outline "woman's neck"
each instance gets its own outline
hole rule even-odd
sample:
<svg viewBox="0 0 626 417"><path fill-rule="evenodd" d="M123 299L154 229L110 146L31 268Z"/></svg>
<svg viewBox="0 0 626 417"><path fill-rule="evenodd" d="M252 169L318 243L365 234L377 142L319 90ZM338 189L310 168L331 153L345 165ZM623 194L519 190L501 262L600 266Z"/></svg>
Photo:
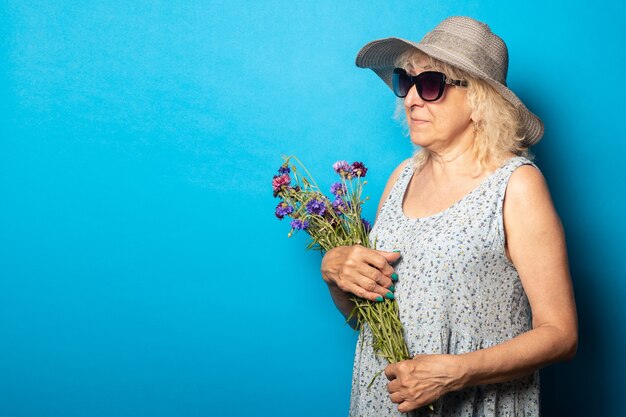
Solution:
<svg viewBox="0 0 626 417"><path fill-rule="evenodd" d="M470 177L475 176L480 164L475 156L473 150L474 138L472 134L472 137L465 137L455 141L453 145L441 150L434 150L430 149L430 158L426 165L431 172L435 180L444 182L448 179L462 177Z"/></svg>

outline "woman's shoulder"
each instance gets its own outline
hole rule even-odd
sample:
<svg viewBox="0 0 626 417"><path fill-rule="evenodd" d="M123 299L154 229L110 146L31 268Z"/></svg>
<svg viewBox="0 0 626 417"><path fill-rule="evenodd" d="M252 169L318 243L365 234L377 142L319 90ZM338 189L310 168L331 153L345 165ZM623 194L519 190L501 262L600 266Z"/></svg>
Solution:
<svg viewBox="0 0 626 417"><path fill-rule="evenodd" d="M547 217L552 217L557 216L548 185L546 179L541 171L533 162L526 158L521 158L522 163L514 169L509 178L506 190L504 204L505 220L508 214L508 219L524 219L528 217L531 212L532 216Z"/></svg>
<svg viewBox="0 0 626 417"><path fill-rule="evenodd" d="M549 194L548 186L545 178L543 174L535 164L528 160L528 163L521 164L513 170L510 176L507 187L507 198L516 200L539 199L545 199Z"/></svg>
<svg viewBox="0 0 626 417"><path fill-rule="evenodd" d="M517 155L513 153L505 153L489 160L489 167L487 170L487 175L493 174L497 171L502 171L501 177L505 183L505 187L509 187L511 183L524 182L535 180L543 175L540 170L535 164L532 159L522 155Z"/></svg>
<svg viewBox="0 0 626 417"><path fill-rule="evenodd" d="M514 156L509 161L515 162L509 180L508 188L512 187L516 189L520 189L524 187L540 188L543 186L547 186L545 179L541 171L534 161L524 156Z"/></svg>
<svg viewBox="0 0 626 417"><path fill-rule="evenodd" d="M511 174L503 203L503 225L505 234L506 250L507 256L520 272L523 282L525 276L534 276L525 273L527 266L536 262L537 254L546 259L550 256L543 256L548 251L559 247L565 251L563 226L555 206L545 178L540 170L533 165L523 164L516 168Z"/></svg>

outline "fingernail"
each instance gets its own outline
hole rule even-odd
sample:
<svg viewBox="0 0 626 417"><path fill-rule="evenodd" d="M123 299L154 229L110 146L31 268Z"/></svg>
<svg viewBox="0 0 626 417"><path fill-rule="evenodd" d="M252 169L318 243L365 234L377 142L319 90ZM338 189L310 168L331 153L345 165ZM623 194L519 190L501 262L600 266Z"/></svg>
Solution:
<svg viewBox="0 0 626 417"><path fill-rule="evenodd" d="M400 253L400 250L395 249L397 250L393 250L393 252L397 252Z"/></svg>
<svg viewBox="0 0 626 417"><path fill-rule="evenodd" d="M393 294L394 293L388 292L386 295L387 298L389 299L393 299L395 298Z"/></svg>
<svg viewBox="0 0 626 417"><path fill-rule="evenodd" d="M390 291L393 292L395 291L395 286L393 285L392 284L389 288Z"/></svg>
<svg viewBox="0 0 626 417"><path fill-rule="evenodd" d="M382 296L378 296L376 299L376 301L381 302L383 301L383 297Z"/></svg>
<svg viewBox="0 0 626 417"><path fill-rule="evenodd" d="M394 282L398 280L398 276L395 272L391 274L391 277Z"/></svg>

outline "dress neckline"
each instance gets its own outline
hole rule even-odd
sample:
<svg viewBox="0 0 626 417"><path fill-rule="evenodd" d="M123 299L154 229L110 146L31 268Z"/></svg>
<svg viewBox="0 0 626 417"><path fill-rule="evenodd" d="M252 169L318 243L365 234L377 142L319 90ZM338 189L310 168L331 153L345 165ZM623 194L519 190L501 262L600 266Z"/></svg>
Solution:
<svg viewBox="0 0 626 417"><path fill-rule="evenodd" d="M409 161L408 168L409 174L407 175L408 179L403 185L401 189L399 208L401 216L406 220L415 222L431 220L442 216L455 208L461 204L471 196L477 192L493 179L497 174L511 163L511 162L520 156L515 156L510 158L501 166L483 180L478 186L447 208L441 211L428 216L420 217L408 217L404 211L404 202L409 185L415 173L412 161Z"/></svg>

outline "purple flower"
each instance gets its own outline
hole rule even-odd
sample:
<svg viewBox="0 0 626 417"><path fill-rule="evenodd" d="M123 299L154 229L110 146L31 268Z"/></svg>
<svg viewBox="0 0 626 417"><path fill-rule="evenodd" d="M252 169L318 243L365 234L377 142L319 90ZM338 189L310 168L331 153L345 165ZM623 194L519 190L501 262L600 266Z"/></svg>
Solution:
<svg viewBox="0 0 626 417"><path fill-rule="evenodd" d="M295 219L291 221L291 227L296 230L302 230L308 228L309 224L310 223L306 220Z"/></svg>
<svg viewBox="0 0 626 417"><path fill-rule="evenodd" d="M368 233L370 232L372 228L370 223L366 220L363 218L361 218L361 220L363 224L364 228L367 234Z"/></svg>
<svg viewBox="0 0 626 417"><path fill-rule="evenodd" d="M351 167L354 174L358 177L365 177L368 169L365 166L362 162L354 162Z"/></svg>
<svg viewBox="0 0 626 417"><path fill-rule="evenodd" d="M313 198L306 205L306 209L309 214L312 214L323 215L325 211L325 205L323 201L315 200L317 199Z"/></svg>
<svg viewBox="0 0 626 417"><path fill-rule="evenodd" d="M348 192L344 184L340 182L336 182L331 185L331 193L338 197L339 196L344 195Z"/></svg>
<svg viewBox="0 0 626 417"><path fill-rule="evenodd" d="M275 214L277 218L282 220L285 216L291 214L293 211L293 207L284 202L282 202L277 205L275 212Z"/></svg>
<svg viewBox="0 0 626 417"><path fill-rule="evenodd" d="M290 168L286 165L282 165L279 169L278 171L281 175L283 174L287 174L291 172Z"/></svg>
<svg viewBox="0 0 626 417"><path fill-rule="evenodd" d="M337 174L338 173L342 178L352 178L353 172L352 173L352 168L348 162L344 160L339 160L341 161L338 161L333 164L333 168Z"/></svg>
<svg viewBox="0 0 626 417"><path fill-rule="evenodd" d="M333 207L334 211L338 214L342 214L347 208L347 207L344 201L341 197L337 197L333 202Z"/></svg>

